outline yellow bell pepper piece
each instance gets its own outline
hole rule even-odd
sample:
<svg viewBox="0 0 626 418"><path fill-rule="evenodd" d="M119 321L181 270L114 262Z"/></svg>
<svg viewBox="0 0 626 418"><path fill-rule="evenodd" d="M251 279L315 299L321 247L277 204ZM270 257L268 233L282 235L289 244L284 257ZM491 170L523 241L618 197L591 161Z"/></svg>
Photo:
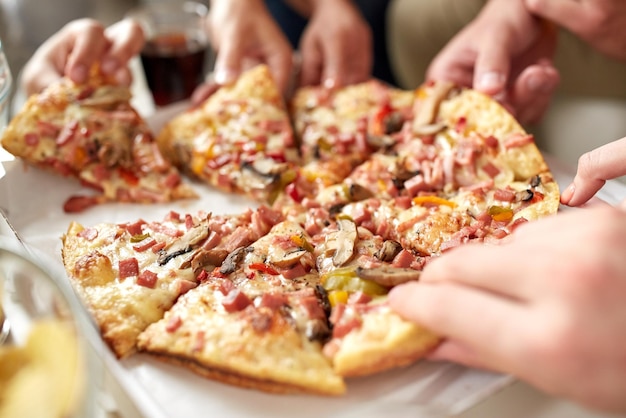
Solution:
<svg viewBox="0 0 626 418"><path fill-rule="evenodd" d="M335 307L336 306L343 303L343 304L347 303L348 297L349 295L347 291L343 290L333 290L329 292L328 293L328 299L331 306L331 307Z"/></svg>
<svg viewBox="0 0 626 418"><path fill-rule="evenodd" d="M433 195L426 195L422 196L418 196L412 199L415 205L440 205L447 206L453 208L457 206L455 202Z"/></svg>
<svg viewBox="0 0 626 418"><path fill-rule="evenodd" d="M488 208L488 212L492 219L498 222L508 222L512 220L514 213L512 209L499 206L491 206Z"/></svg>

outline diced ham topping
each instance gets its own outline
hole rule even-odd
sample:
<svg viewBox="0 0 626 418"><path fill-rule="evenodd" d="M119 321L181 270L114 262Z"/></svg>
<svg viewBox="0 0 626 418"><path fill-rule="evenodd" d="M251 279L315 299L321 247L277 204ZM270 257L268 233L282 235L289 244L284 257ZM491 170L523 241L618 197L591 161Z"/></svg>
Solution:
<svg viewBox="0 0 626 418"><path fill-rule="evenodd" d="M137 274L137 279L136 283L139 285L150 288L154 288L158 279L157 274L149 270L143 270L138 276Z"/></svg>
<svg viewBox="0 0 626 418"><path fill-rule="evenodd" d="M235 288L230 291L221 302L227 312L231 313L240 311L244 309L251 304L250 298L241 291Z"/></svg>
<svg viewBox="0 0 626 418"><path fill-rule="evenodd" d="M513 202L515 199L516 195L514 191L510 190L500 189L496 189L494 192L494 199L501 201L508 202Z"/></svg>
<svg viewBox="0 0 626 418"><path fill-rule="evenodd" d="M347 316L349 317L344 316L338 323L334 325L332 333L332 338L341 338L343 337L353 330L361 326L362 321L359 317L353 316Z"/></svg>
<svg viewBox="0 0 626 418"><path fill-rule="evenodd" d="M530 134L515 133L508 137L504 142L504 148L508 149L525 146L534 142L534 136Z"/></svg>
<svg viewBox="0 0 626 418"><path fill-rule="evenodd" d="M133 276L138 276L139 272L138 260L133 257L126 259L120 260L118 264L119 274L120 279L122 279Z"/></svg>
<svg viewBox="0 0 626 418"><path fill-rule="evenodd" d="M169 319L165 327L166 332L171 333L176 331L181 326L183 322L181 318L178 316L174 315L169 318Z"/></svg>
<svg viewBox="0 0 626 418"><path fill-rule="evenodd" d="M281 273L283 277L289 280L292 280L303 276L307 274L307 272L305 268L302 264L298 262L292 268L285 270L281 270L280 274Z"/></svg>
<svg viewBox="0 0 626 418"><path fill-rule="evenodd" d="M198 352L202 351L205 345L205 332L202 330L196 333L194 347L193 345L192 351L194 352Z"/></svg>
<svg viewBox="0 0 626 418"><path fill-rule="evenodd" d="M286 294L282 293L273 292L271 293L263 293L258 302L259 307L266 307L275 310L283 306L288 304L288 298Z"/></svg>
<svg viewBox="0 0 626 418"><path fill-rule="evenodd" d="M146 222L142 220L140 220L131 224L127 224L126 223L125 228L131 236L139 235L143 233L143 231L142 226L146 224Z"/></svg>
<svg viewBox="0 0 626 418"><path fill-rule="evenodd" d="M181 295L186 293L197 286L197 283L187 280L182 280L182 279L177 281L177 291L178 295ZM205 274L206 276L206 271L202 270Z"/></svg>
<svg viewBox="0 0 626 418"><path fill-rule="evenodd" d="M359 291L351 294L348 299L348 304L350 305L367 303L372 300L372 297L363 292Z"/></svg>
<svg viewBox="0 0 626 418"><path fill-rule="evenodd" d="M30 132L24 135L24 140L26 144L30 146L34 146L38 145L39 141L39 135L35 133Z"/></svg>
<svg viewBox="0 0 626 418"><path fill-rule="evenodd" d="M95 228L86 228L80 232L76 235L89 241L91 241L98 237L98 230Z"/></svg>
<svg viewBox="0 0 626 418"><path fill-rule="evenodd" d="M315 296L309 296L298 299L298 302L302 307L306 313L307 317L311 319L325 319L326 317L325 313L319 302L318 298Z"/></svg>
<svg viewBox="0 0 626 418"><path fill-rule="evenodd" d="M500 169L497 168L493 163L489 162L482 167L482 170L486 173L492 178L494 178L500 173Z"/></svg>
<svg viewBox="0 0 626 418"><path fill-rule="evenodd" d="M138 243L133 245L133 249L138 252L143 252L147 250L156 244L156 240L153 238L147 238Z"/></svg>
<svg viewBox="0 0 626 418"><path fill-rule="evenodd" d="M74 137L79 127L78 121L74 120L64 126L57 137L56 140L57 145L61 146L71 141Z"/></svg>
<svg viewBox="0 0 626 418"><path fill-rule="evenodd" d="M395 267L405 268L409 268L415 260L415 256L410 252L403 248L395 257L392 262L392 266Z"/></svg>

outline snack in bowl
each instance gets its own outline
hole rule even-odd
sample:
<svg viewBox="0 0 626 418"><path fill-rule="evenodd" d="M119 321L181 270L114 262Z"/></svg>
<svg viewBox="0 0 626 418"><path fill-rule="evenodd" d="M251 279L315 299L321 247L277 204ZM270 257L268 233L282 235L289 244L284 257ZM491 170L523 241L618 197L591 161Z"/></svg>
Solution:
<svg viewBox="0 0 626 418"><path fill-rule="evenodd" d="M82 184L94 190L95 194L70 196L63 207L66 212L79 212L91 206L107 202L157 203L197 197L192 188L183 182L179 173L160 152L153 136L146 123L130 104L131 93L128 87L121 86L101 75L97 66L93 66L87 83L79 85L66 78L50 85L40 93L32 95L2 133L0 142L5 149L25 162L61 175L79 179Z"/></svg>
<svg viewBox="0 0 626 418"><path fill-rule="evenodd" d="M333 91L311 86L298 91L290 107L280 104L276 95L269 95L267 105L273 116L263 119L263 96L249 90L277 91L266 68L260 66L243 75L234 86L225 87L203 105L174 119L159 137L159 144L183 172L191 173L220 189L253 197L257 209L230 215L211 215L211 207L200 213L170 213L161 220L137 220L122 224L102 223L86 227L73 223L63 238L63 258L68 275L95 317L105 340L121 358L138 350L221 382L270 392L339 395L346 391L345 377L368 375L417 361L440 343L437 335L396 315L387 305L386 295L394 285L417 279L429 260L458 245L473 241L491 245L510 235L518 225L558 211L559 189L533 140L504 108L485 95L445 83L429 83L412 92L393 89L375 80ZM245 165L250 163L263 182L244 180ZM228 162L216 165L222 150L227 150ZM109 332L133 324L132 332ZM245 102L246 91L254 98L254 106ZM293 119L294 130L284 121L287 114ZM267 172L255 166L262 159ZM294 134L297 142L284 142Z"/></svg>

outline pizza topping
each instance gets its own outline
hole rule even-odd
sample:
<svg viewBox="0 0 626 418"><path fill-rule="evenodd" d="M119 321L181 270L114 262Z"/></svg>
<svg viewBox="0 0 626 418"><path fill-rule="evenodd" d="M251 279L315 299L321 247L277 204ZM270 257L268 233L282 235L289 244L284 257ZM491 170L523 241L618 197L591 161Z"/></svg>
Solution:
<svg viewBox="0 0 626 418"><path fill-rule="evenodd" d="M219 271L222 274L226 275L232 273L238 269L239 265L243 260L247 252L252 252L254 248L250 247L238 247L228 255L222 264Z"/></svg>
<svg viewBox="0 0 626 418"><path fill-rule="evenodd" d="M514 133L504 140L503 144L506 149L509 149L523 146L534 143L534 137L532 134L520 133Z"/></svg>
<svg viewBox="0 0 626 418"><path fill-rule="evenodd" d="M167 332L171 333L176 331L183 323L182 319L179 316L175 315L171 315L169 319L165 328L166 332Z"/></svg>
<svg viewBox="0 0 626 418"><path fill-rule="evenodd" d="M504 207L494 205L489 207L488 210L489 216L490 214L494 221L501 222L508 222L512 220L514 213L512 209Z"/></svg>
<svg viewBox="0 0 626 418"><path fill-rule="evenodd" d="M84 229L78 233L78 236L85 239L89 241L93 241L94 239L98 237L98 230L95 228L86 228Z"/></svg>
<svg viewBox="0 0 626 418"><path fill-rule="evenodd" d="M222 265L229 253L224 249L208 249L200 248L194 252L191 256L181 263L180 268L182 269L191 267L193 272L197 273L204 270L211 270Z"/></svg>
<svg viewBox="0 0 626 418"><path fill-rule="evenodd" d="M321 280L323 286L327 291L338 290L343 290L351 293L361 291L372 296L377 295L383 295L387 293L387 288L373 281L359 278L356 273L356 268L352 267L347 267L334 270L322 275Z"/></svg>
<svg viewBox="0 0 626 418"><path fill-rule="evenodd" d="M421 274L420 271L409 268L401 268L397 267L381 266L382 267L368 268L357 267L356 274L359 278L366 280L370 280L381 285L382 286L390 288L410 281L418 281Z"/></svg>
<svg viewBox="0 0 626 418"><path fill-rule="evenodd" d="M253 263L248 266L251 270L255 270L265 274L267 274L275 276L280 274L279 272L267 264L263 263Z"/></svg>
<svg viewBox="0 0 626 418"><path fill-rule="evenodd" d="M138 252L143 252L154 246L156 244L156 240L153 238L148 238L150 239L145 239L141 242L137 244L133 245L133 249Z"/></svg>
<svg viewBox="0 0 626 418"><path fill-rule="evenodd" d="M149 270L143 270L139 275L138 273L136 282L139 285L150 288L154 288L158 279L157 274Z"/></svg>
<svg viewBox="0 0 626 418"><path fill-rule="evenodd" d="M380 248L373 255L381 261L386 262L392 261L401 250L402 252L402 248L401 244L396 241L392 240L385 240Z"/></svg>
<svg viewBox="0 0 626 418"><path fill-rule="evenodd" d="M252 303L250 299L247 295L240 290L235 288L230 291L221 302L226 311L230 313L240 311L244 309Z"/></svg>
<svg viewBox="0 0 626 418"><path fill-rule="evenodd" d="M208 219L205 219L184 233L183 236L178 239L174 240L168 245L164 249L159 255L158 262L161 265L166 264L172 259L178 256L192 251L193 247L198 244L209 236L209 223Z"/></svg>
<svg viewBox="0 0 626 418"><path fill-rule="evenodd" d="M139 275L139 271L138 260L132 256L132 258L124 259L120 260L118 265L119 275L120 279L124 279L130 277Z"/></svg>
<svg viewBox="0 0 626 418"><path fill-rule="evenodd" d="M339 267L345 264L353 257L358 236L356 225L353 220L346 217L339 217L337 220L338 231L333 234L331 239L337 247L332 259L334 266Z"/></svg>

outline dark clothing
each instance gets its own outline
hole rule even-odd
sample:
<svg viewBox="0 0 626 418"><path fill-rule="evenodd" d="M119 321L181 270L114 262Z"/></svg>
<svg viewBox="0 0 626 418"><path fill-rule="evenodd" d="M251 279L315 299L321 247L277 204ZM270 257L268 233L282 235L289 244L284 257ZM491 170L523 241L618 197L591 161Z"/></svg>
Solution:
<svg viewBox="0 0 626 418"><path fill-rule="evenodd" d="M391 0L353 0L372 29L374 51L373 76L390 84L397 85L396 81L391 68L387 47L386 21L387 9ZM281 27L289 40L293 48L297 48L302 34L307 23L307 19L301 16L282 0L265 0L269 10L276 21Z"/></svg>

